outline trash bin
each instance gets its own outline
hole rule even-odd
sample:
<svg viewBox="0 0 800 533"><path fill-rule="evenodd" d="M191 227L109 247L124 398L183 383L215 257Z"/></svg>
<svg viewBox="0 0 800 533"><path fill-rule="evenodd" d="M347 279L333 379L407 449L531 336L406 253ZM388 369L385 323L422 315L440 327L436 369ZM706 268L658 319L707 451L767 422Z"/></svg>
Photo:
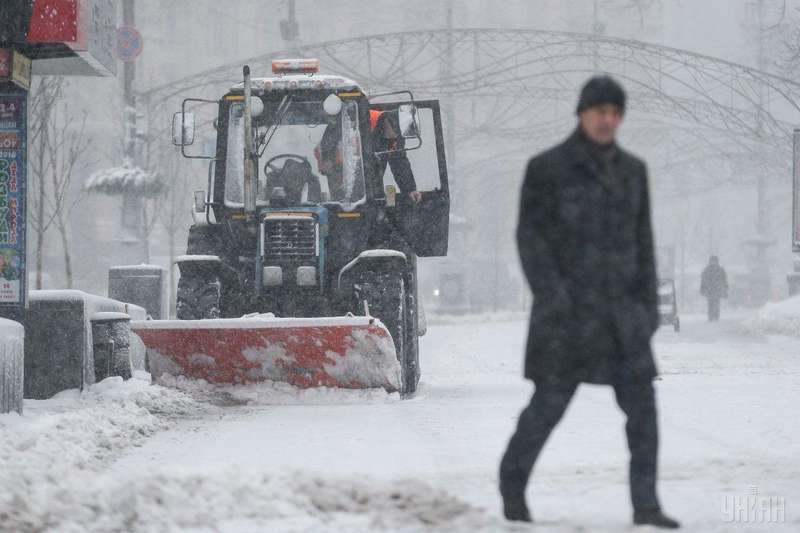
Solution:
<svg viewBox="0 0 800 533"><path fill-rule="evenodd" d="M110 376L119 376L126 380L132 377L132 367L130 347L130 316L124 313L110 312L101 312L92 315L91 322L95 380L96 383Z"/></svg>
<svg viewBox="0 0 800 533"><path fill-rule="evenodd" d="M108 294L109 298L138 305L146 309L147 314L154 319L169 319L167 280L167 271L163 267L152 265L138 265L136 266L118 266L109 268Z"/></svg>

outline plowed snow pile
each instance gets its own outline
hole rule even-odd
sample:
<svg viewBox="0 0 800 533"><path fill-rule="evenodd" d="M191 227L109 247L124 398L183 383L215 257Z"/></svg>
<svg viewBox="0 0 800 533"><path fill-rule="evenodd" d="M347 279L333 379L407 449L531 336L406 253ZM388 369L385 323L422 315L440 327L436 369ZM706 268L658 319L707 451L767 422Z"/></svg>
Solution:
<svg viewBox="0 0 800 533"><path fill-rule="evenodd" d="M800 295L798 295L781 301L767 304L759 310L757 316L749 320L746 324L750 329L756 332L766 334L774 334L800 337Z"/></svg>
<svg viewBox="0 0 800 533"><path fill-rule="evenodd" d="M411 481L392 487L370 482L344 479L326 480L298 474L295 478L271 477L267 474L245 473L240 471L191 473L168 471L153 475L132 475L127 479L109 479L103 476L66 490L51 486L35 505L27 505L3 517L3 527L9 527L8 531L137 531L249 532L278 531L329 532L450 530L461 531L488 528L489 522L480 511L424 484Z"/></svg>
<svg viewBox="0 0 800 533"><path fill-rule="evenodd" d="M109 465L128 448L139 446L151 435L188 418L211 414L227 405L250 403L262 404L345 402L398 401L398 396L375 391L300 390L275 384L219 390L199 383L176 383L182 390L151 385L146 373L126 382L112 377L84 392L66 391L47 401L26 401L24 415L0 415L0 532L169 531L331 531L495 531L497 523L480 510L426 484L405 479L390 483L358 478L325 478L301 472L288 475L198 464L196 469L154 465L154 469L108 474Z"/></svg>

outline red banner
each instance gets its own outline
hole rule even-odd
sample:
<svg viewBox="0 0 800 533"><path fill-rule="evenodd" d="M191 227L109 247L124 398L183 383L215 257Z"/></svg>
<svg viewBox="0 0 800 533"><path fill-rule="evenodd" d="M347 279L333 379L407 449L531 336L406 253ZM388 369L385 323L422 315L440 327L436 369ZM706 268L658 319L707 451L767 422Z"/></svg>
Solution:
<svg viewBox="0 0 800 533"><path fill-rule="evenodd" d="M79 37L84 37L84 46L85 44L85 32L80 32L81 26L79 19L79 7L86 7L83 5L79 6L79 0L36 0L33 5L33 10L27 39L28 43L49 43L60 42L81 44ZM85 4L85 0L81 0L80 4ZM82 36L78 33L84 33Z"/></svg>

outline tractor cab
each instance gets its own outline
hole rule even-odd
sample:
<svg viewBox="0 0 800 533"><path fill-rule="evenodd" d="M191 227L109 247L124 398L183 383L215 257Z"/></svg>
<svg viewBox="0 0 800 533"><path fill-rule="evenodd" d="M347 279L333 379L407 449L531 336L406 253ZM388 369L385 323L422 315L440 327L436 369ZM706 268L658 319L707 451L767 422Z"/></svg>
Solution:
<svg viewBox="0 0 800 533"><path fill-rule="evenodd" d="M355 81L339 76L319 74L319 62L315 60L277 60L272 63L273 77L250 79L249 128L245 83L237 83L219 102L188 98L173 119L173 141L186 157L212 159L208 192L195 195L195 210L197 222L242 221L282 209L324 207L329 221L347 220L349 226L374 223L377 218L387 217L417 256L440 256L446 254L449 195L439 101L415 101L410 91L368 97ZM423 199L417 204L399 189L389 168L380 176L376 171L378 160L399 157L399 151L408 159ZM374 120L375 112L392 114L403 140L401 149L376 150L372 147L376 134ZM202 154L196 150L194 129L201 107L207 115L209 105L217 109L213 122L216 132L215 154ZM253 182L254 206L247 206L248 180ZM253 177L247 175L248 167L252 168Z"/></svg>

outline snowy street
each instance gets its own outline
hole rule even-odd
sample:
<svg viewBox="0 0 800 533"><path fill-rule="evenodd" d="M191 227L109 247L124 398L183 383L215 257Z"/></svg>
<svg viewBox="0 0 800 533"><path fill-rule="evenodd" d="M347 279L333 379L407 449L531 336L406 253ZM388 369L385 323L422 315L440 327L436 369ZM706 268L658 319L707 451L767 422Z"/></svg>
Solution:
<svg viewBox="0 0 800 533"><path fill-rule="evenodd" d="M419 393L409 401L377 391L298 391L281 385L219 390L182 382L177 384L184 392L147 384L145 375L126 383L110 378L82 395L71 390L47 401L26 401L24 416L0 415L0 531L376 531L525 531L501 521L495 474L500 454L532 386L520 378L521 350L527 324L523 318L479 318L433 323L422 343L423 376ZM680 335L662 327L654 342L662 376L657 387L661 426L660 492L664 508L683 521L686 531L796 531L800 522L794 504L800 497L796 407L800 401L797 337L764 336L746 328L743 315L707 325L700 316L687 316ZM632 529L627 487L627 456L622 416L608 387L583 386L545 449L528 494L539 529L550 531L619 531ZM737 515L736 505L751 498L783 498L783 523L766 523L769 517Z"/></svg>
<svg viewBox="0 0 800 533"><path fill-rule="evenodd" d="M679 530L695 533L800 532L800 0L372 0L196 0L0 0L0 533L607 533Z"/></svg>

